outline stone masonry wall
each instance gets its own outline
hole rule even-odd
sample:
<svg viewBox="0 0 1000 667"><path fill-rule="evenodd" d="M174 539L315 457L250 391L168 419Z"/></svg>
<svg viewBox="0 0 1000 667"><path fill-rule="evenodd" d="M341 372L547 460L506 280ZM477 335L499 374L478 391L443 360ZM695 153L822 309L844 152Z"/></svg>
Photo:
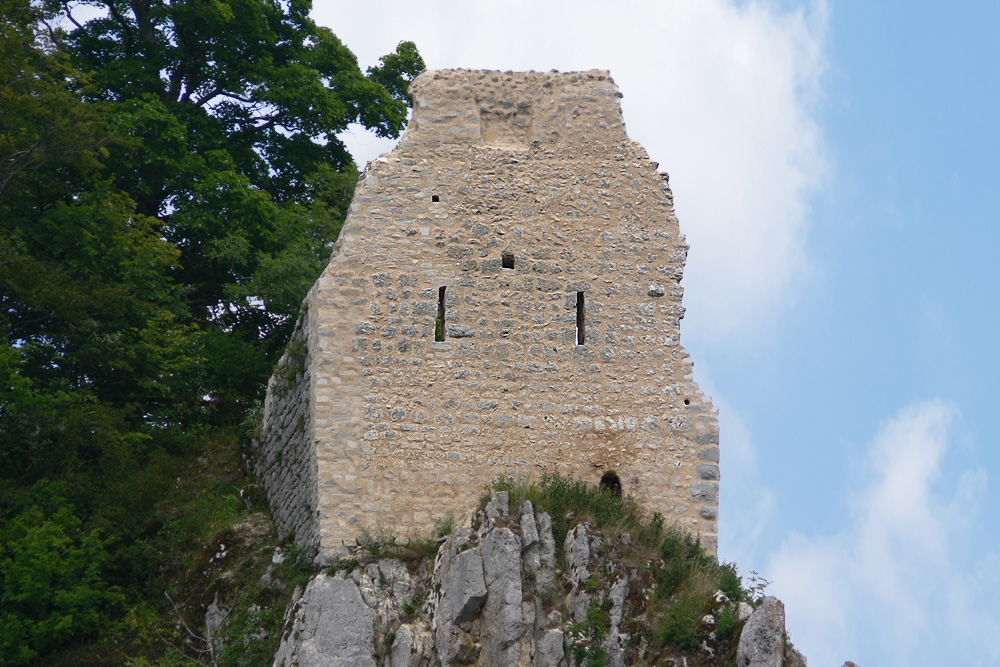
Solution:
<svg viewBox="0 0 1000 667"><path fill-rule="evenodd" d="M307 547L319 547L319 528L316 515L317 499L317 466L313 438L312 409L312 359L308 338L310 327L308 310L299 320L290 342L278 365L278 370L269 382L261 431L255 442L255 473L267 492L278 534L283 537L292 532L296 544Z"/></svg>
<svg viewBox="0 0 1000 667"><path fill-rule="evenodd" d="M491 479L504 475L539 475L556 469L596 483L605 471L616 470L625 491L699 536L710 551L716 548L719 466L717 414L692 379L691 360L680 344L681 279L688 247L680 234L666 177L624 130L616 86L606 72L544 73L441 71L423 73L410 87L415 113L399 146L366 167L330 263L309 294L311 411L318 488L317 509L322 547L332 549L355 538L360 528L381 521L401 531L429 529L436 519L477 499ZM444 341L435 341L441 287L444 291ZM578 294L583 294L584 342L578 345ZM291 416L291 406L274 410Z"/></svg>

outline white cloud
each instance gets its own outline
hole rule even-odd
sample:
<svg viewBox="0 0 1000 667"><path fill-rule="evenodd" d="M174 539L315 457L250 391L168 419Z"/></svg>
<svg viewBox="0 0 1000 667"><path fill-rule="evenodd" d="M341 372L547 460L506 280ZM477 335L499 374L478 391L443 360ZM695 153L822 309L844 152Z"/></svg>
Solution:
<svg viewBox="0 0 1000 667"><path fill-rule="evenodd" d="M863 665L995 664L1000 652L993 638L1000 632L1000 624L976 596L996 569L965 567L963 546L975 525L972 518L985 491L986 472L974 469L960 474L955 488L944 488L940 480L958 414L955 406L935 399L910 406L885 422L871 444L865 461L870 477L850 499L852 523L832 536L791 535L771 557L766 569L775 582L770 592L785 600L792 638L814 664L841 664L851 658Z"/></svg>
<svg viewBox="0 0 1000 667"><path fill-rule="evenodd" d="M825 173L822 136L811 110L822 72L826 13L824 0L815 0L804 10L785 12L769 1L689 0L624 1L611 4L592 0L465 2L384 0L374 16L369 5L316 2L315 15L357 53L363 67L374 63L403 39L415 40L430 68L450 67L549 70L609 69L622 90L625 119L629 131L670 174L682 227L692 247L686 276L687 335L732 340L760 334L794 300L795 288L808 273L809 263L805 248L808 197L821 183ZM356 137L349 144L363 162L392 145Z"/></svg>

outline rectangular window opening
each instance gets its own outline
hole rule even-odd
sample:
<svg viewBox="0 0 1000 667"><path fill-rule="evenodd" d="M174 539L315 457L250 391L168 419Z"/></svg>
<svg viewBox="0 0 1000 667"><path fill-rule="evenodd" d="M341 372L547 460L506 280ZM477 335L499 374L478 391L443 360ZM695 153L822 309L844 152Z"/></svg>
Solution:
<svg viewBox="0 0 1000 667"><path fill-rule="evenodd" d="M578 290L577 295L576 311L577 309L577 319L576 326L577 330L576 341L577 345L585 345L585 309L584 292Z"/></svg>
<svg viewBox="0 0 1000 667"><path fill-rule="evenodd" d="M446 287L444 286L439 287L438 305L435 332L435 341L445 341L445 299Z"/></svg>
<svg viewBox="0 0 1000 667"><path fill-rule="evenodd" d="M509 252L504 252L502 255L502 268L507 269L514 269L515 259L513 253Z"/></svg>

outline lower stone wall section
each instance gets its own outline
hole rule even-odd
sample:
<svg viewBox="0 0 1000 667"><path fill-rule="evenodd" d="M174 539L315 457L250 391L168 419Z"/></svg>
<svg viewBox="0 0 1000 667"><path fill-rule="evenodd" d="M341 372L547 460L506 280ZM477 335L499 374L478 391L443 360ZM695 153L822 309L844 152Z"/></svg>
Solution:
<svg viewBox="0 0 1000 667"><path fill-rule="evenodd" d="M265 489L279 536L293 535L295 544L316 549L319 545L319 530L316 516L317 500L317 461L312 442L314 430L311 407L312 378L308 340L308 311L300 318L289 344L269 382L261 430L255 442L256 453L254 471Z"/></svg>

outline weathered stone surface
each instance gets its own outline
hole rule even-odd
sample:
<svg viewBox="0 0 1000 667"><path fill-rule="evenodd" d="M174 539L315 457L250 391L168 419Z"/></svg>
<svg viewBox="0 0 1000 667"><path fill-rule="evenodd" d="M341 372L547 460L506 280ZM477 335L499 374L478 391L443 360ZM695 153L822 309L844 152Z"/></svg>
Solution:
<svg viewBox="0 0 1000 667"><path fill-rule="evenodd" d="M375 667L372 649L375 640L374 625L374 612L365 605L357 586L352 580L320 574L311 580L297 606L295 618L289 633L283 637L274 661L275 667Z"/></svg>
<svg viewBox="0 0 1000 667"><path fill-rule="evenodd" d="M538 556L539 566L535 574L537 587L539 591L545 592L555 585L555 574L554 570L556 557L555 548L555 541L552 529L551 517L546 512L541 512L536 516L539 534Z"/></svg>
<svg viewBox="0 0 1000 667"><path fill-rule="evenodd" d="M396 631L390 653L391 663L391 667L411 667L413 663L413 654L414 646L412 628L406 624L402 624Z"/></svg>
<svg viewBox="0 0 1000 667"><path fill-rule="evenodd" d="M586 523L572 525L564 542L565 570L557 581L551 569L555 555L551 518L526 501L504 518L510 496L496 492L480 514L460 519L458 527L441 543L433 568L386 558L363 564L346 575L318 575L291 606L283 640L275 659L275 667L326 665L373 665L373 658L385 667L419 667L473 665L484 667L573 667L572 648L579 637L571 625L585 620L592 600L606 613L606 634L601 645L607 667L623 667L652 659L642 636L626 634L649 610L636 600L648 599L656 587L656 572L644 572L621 555L635 544L629 533L600 531ZM737 618L746 619L737 655L740 667L781 667L806 667L803 656L784 646L783 608L778 600L768 597L757 611L745 603L736 604ZM699 631L707 636L700 650L707 656L719 648L711 636L718 614L734 605L720 589L712 595L710 609L700 620ZM534 586L528 565L531 552L538 556ZM538 585L538 577L546 572L552 573L552 587ZM664 664L681 663L694 657L664 657ZM417 606L412 603L423 591L431 596Z"/></svg>
<svg viewBox="0 0 1000 667"><path fill-rule="evenodd" d="M564 634L559 630L547 630L542 632L537 642L534 667L559 667L562 663L564 655Z"/></svg>
<svg viewBox="0 0 1000 667"><path fill-rule="evenodd" d="M579 524L568 533L564 545L564 551L567 564L568 574L572 587L567 599L567 607L574 621L581 624L585 619L591 597L583 584L592 576L589 570L590 558L590 543L588 531L585 524Z"/></svg>
<svg viewBox="0 0 1000 667"><path fill-rule="evenodd" d="M701 461L709 461L718 463L720 459L720 454L718 446L710 446L702 449L698 452L697 459Z"/></svg>
<svg viewBox="0 0 1000 667"><path fill-rule="evenodd" d="M229 613L229 609L219 604L218 593L207 608L204 619L204 623L206 638L213 659L221 652L224 647L224 643L219 631L222 627Z"/></svg>
<svg viewBox="0 0 1000 667"><path fill-rule="evenodd" d="M459 625L470 622L478 613L486 599L487 591L484 575L482 555L477 547L457 554L450 569L447 581L442 583L449 589L445 599L449 602L444 611L449 621Z"/></svg>
<svg viewBox="0 0 1000 667"><path fill-rule="evenodd" d="M484 509L485 517L490 520L505 519L509 519L509 493L505 491L491 492L490 499Z"/></svg>
<svg viewBox="0 0 1000 667"><path fill-rule="evenodd" d="M713 482L696 482L691 484L690 489L690 494L692 499L698 502L707 503L713 503L718 501L718 484Z"/></svg>
<svg viewBox="0 0 1000 667"><path fill-rule="evenodd" d="M785 635L785 620L783 603L775 597L767 597L753 613L743 629L737 648L737 667L783 667L783 662Z"/></svg>
<svg viewBox="0 0 1000 667"><path fill-rule="evenodd" d="M699 480L698 463L717 463L718 415L691 379L692 363L679 344L683 271L687 249L676 219L669 184L642 148L626 135L615 84L606 71L525 73L454 70L422 73L411 86L414 114L397 148L366 165L330 262L309 293L289 351L269 388L255 469L269 496L279 533L328 554L354 543L360 528L382 522L425 532L464 499L471 505L492 478L557 468L592 483L616 469L626 492L714 544L718 524L698 507L718 503L690 485Z"/></svg>
<svg viewBox="0 0 1000 667"><path fill-rule="evenodd" d="M455 661L460 651L468 652L463 647L464 627L479 614L487 597L487 591L482 554L479 547L462 549L471 537L471 532L465 528L460 528L447 538L440 549L435 563L434 578L439 592L436 603L433 627L438 656L442 664L448 665Z"/></svg>
<svg viewBox="0 0 1000 667"><path fill-rule="evenodd" d="M318 503L318 487L316 450L312 447L314 418L310 393L313 374L312 353L307 343L311 335L310 322L305 317L297 323L287 350L279 361L277 373L269 380L260 435L255 439L256 453L253 462L254 471L269 498L275 526L280 536L292 535L297 546L318 547L320 540L319 527L315 511Z"/></svg>
<svg viewBox="0 0 1000 667"><path fill-rule="evenodd" d="M716 506L712 505L701 505L698 509L698 515L705 519L713 520L718 518L718 510Z"/></svg>
<svg viewBox="0 0 1000 667"><path fill-rule="evenodd" d="M531 501L525 500L521 507L520 516L520 521L522 550L527 549L537 543L539 539L538 531L533 508Z"/></svg>
<svg viewBox="0 0 1000 667"><path fill-rule="evenodd" d="M376 630L382 634L389 630L398 614L396 610L399 601L411 600L416 592L416 586L405 566L399 560L389 559L380 559L350 573L349 577L357 586L363 601L374 613Z"/></svg>
<svg viewBox="0 0 1000 667"><path fill-rule="evenodd" d="M535 577L541 565L539 553L540 547L538 529L534 514L532 503L526 499L521 507L520 518L523 569Z"/></svg>
<svg viewBox="0 0 1000 667"><path fill-rule="evenodd" d="M475 336L475 332L471 327L463 325L448 324L446 328L448 337L451 338L469 338Z"/></svg>
<svg viewBox="0 0 1000 667"><path fill-rule="evenodd" d="M620 631L620 627L623 619L625 599L627 592L627 582L626 578L619 578L613 585L608 595L608 600L611 604L611 608L608 612L610 626L604 645L607 657L607 664L611 667L625 667L625 652Z"/></svg>
<svg viewBox="0 0 1000 667"><path fill-rule="evenodd" d="M483 647L488 654L491 667L513 667L519 664L519 640L522 634L522 593L520 547L520 539L508 527L498 527L488 532L481 541L481 546L488 596L483 609L483 620L490 628L490 633L483 637Z"/></svg>
<svg viewBox="0 0 1000 667"><path fill-rule="evenodd" d="M581 583L589 577L590 547L589 536L586 524L578 524L566 534L565 551L568 569L571 580L577 583Z"/></svg>
<svg viewBox="0 0 1000 667"><path fill-rule="evenodd" d="M718 465L710 464L702 464L697 466L696 472L699 479L717 481L720 479L720 469Z"/></svg>

